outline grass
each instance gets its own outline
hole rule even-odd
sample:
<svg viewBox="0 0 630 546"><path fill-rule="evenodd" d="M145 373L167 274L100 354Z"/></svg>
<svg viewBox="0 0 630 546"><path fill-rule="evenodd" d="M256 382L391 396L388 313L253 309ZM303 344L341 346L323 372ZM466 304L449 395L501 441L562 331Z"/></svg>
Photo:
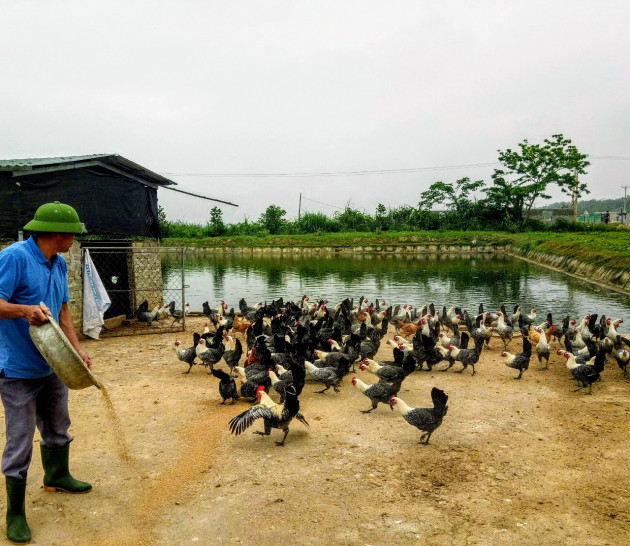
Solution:
<svg viewBox="0 0 630 546"><path fill-rule="evenodd" d="M162 244L166 246L180 246L208 248L242 247L246 248L299 247L306 248L331 247L335 248L389 247L419 245L488 246L499 246L512 245L518 249L574 258L592 265L608 267L630 271L630 230L619 231L551 233L553 232L526 232L522 233L449 231L362 233L327 233L319 235L271 235L263 237L248 236L208 238L204 239L164 239Z"/></svg>

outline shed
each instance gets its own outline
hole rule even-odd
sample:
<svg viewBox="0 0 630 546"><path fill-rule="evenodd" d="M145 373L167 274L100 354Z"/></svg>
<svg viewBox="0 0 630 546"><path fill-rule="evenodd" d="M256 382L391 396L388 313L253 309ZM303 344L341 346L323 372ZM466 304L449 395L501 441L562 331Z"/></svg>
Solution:
<svg viewBox="0 0 630 546"><path fill-rule="evenodd" d="M57 200L75 207L89 234L125 237L140 236L160 239L157 203L157 188L177 185L172 181L141 166L117 154L96 154L83 156L19 159L0 159L0 200L4 205L4 214L0 216L0 238L16 239L20 230L33 216L38 206L44 202Z"/></svg>
<svg viewBox="0 0 630 546"><path fill-rule="evenodd" d="M112 306L106 317L123 314L133 322L136 308L142 299L148 299L152 307L168 295L162 282L160 267L160 251L157 242L160 238L157 191L159 187L176 186L174 182L117 154L97 154L81 156L19 159L0 159L0 199L3 204L3 213L0 217L0 239L20 240L22 227L29 221L42 203L57 200L70 205L76 209L90 236L101 235L99 242L80 237L66 255L71 299L71 308L77 329L81 326L83 289L83 275L82 258L86 248L94 249L93 261L112 299Z"/></svg>

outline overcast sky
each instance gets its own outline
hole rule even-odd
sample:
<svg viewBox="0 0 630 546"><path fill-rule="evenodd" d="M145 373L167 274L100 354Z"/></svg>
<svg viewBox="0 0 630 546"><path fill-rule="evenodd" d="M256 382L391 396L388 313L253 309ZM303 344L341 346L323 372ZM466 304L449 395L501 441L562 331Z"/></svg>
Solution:
<svg viewBox="0 0 630 546"><path fill-rule="evenodd" d="M286 209L288 219L297 217L300 192L303 210L333 213L347 205L372 213L379 202L390 207L418 203L421 193L437 180L451 182L465 176L490 182L498 149L514 148L525 139L534 144L561 132L592 160L585 178L594 198L623 197L630 175L630 2L614 1L337 1L112 1L60 0L56 2L0 0L3 23L0 41L3 74L0 89L0 158L117 153L175 181L179 188L238 204L238 208L221 205L226 222L257 219L270 203ZM214 203L159 189L159 200L169 219L205 222ZM221 174L274 174L339 173L331 176L206 176ZM378 174L342 174L381 170ZM416 168L406 173L381 172ZM553 188L554 202L563 196Z"/></svg>

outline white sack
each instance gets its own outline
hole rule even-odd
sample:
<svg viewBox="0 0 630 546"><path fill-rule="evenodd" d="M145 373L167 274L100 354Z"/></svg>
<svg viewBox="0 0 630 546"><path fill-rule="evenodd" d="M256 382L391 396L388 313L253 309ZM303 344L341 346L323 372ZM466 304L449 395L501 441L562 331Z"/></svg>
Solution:
<svg viewBox="0 0 630 546"><path fill-rule="evenodd" d="M104 322L104 314L111 305L111 301L94 266L88 249L86 249L84 256L83 299L83 333L87 336L98 340Z"/></svg>

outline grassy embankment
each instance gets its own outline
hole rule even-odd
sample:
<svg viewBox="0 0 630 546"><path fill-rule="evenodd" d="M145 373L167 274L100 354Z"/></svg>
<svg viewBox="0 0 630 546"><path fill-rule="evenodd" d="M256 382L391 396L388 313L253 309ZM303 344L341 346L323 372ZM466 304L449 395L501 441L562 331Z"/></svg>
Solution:
<svg viewBox="0 0 630 546"><path fill-rule="evenodd" d="M426 232L340 233L328 233L320 235L280 235L260 237L248 236L207 238L201 239L164 239L162 244L166 246L181 246L207 248L234 247L250 248L255 247L302 247L306 248L329 247L339 248L360 247L383 247L421 245L488 246L499 246L512 245L516 248L575 258L586 263L597 266L603 266L630 271L630 231L621 231L556 233L546 232L527 232L523 233L435 231Z"/></svg>

